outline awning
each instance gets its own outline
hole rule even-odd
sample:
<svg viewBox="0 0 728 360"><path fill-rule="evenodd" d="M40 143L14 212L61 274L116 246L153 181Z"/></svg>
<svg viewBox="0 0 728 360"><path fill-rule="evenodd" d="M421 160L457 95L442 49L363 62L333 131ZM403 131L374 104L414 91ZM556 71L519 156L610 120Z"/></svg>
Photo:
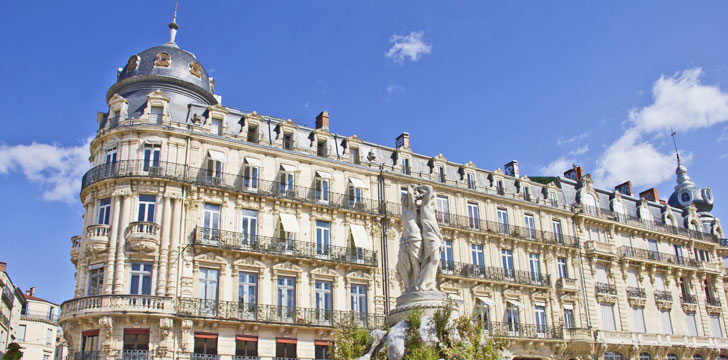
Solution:
<svg viewBox="0 0 728 360"><path fill-rule="evenodd" d="M541 302L534 302L534 305L537 306L541 306L545 307L546 306L545 303Z"/></svg>
<svg viewBox="0 0 728 360"><path fill-rule="evenodd" d="M317 170L316 172L317 176L322 178L325 179L331 179L332 177L329 173Z"/></svg>
<svg viewBox="0 0 728 360"><path fill-rule="evenodd" d="M349 180L355 188L368 189L364 181L361 180L356 178L349 178Z"/></svg>
<svg viewBox="0 0 728 360"><path fill-rule="evenodd" d="M295 344L297 343L297 339L293 338L276 338L276 342L278 343Z"/></svg>
<svg viewBox="0 0 728 360"><path fill-rule="evenodd" d="M211 159L217 161L221 162L225 162L226 161L226 157L224 153L219 151L212 150L208 150L208 154Z"/></svg>
<svg viewBox="0 0 728 360"><path fill-rule="evenodd" d="M293 165L283 164L281 164L281 167L284 171L289 172L293 172L297 171L297 167Z"/></svg>
<svg viewBox="0 0 728 360"><path fill-rule="evenodd" d="M563 307L565 309L573 310L573 305L571 304L564 304Z"/></svg>
<svg viewBox="0 0 728 360"><path fill-rule="evenodd" d="M477 296L476 298L485 304L491 306L496 304L493 300L487 297L483 296Z"/></svg>
<svg viewBox="0 0 728 360"><path fill-rule="evenodd" d="M125 328L124 330L124 334L126 335L145 334L149 334L149 332L150 332L148 328L139 328L135 329L131 328Z"/></svg>
<svg viewBox="0 0 728 360"><path fill-rule="evenodd" d="M82 336L86 337L87 336L98 336L99 334L99 329L93 329L95 330L90 330L84 331L82 332Z"/></svg>
<svg viewBox="0 0 728 360"><path fill-rule="evenodd" d="M327 340L314 340L314 345L321 346L329 346L330 342Z"/></svg>
<svg viewBox="0 0 728 360"><path fill-rule="evenodd" d="M245 160L249 165L258 167L262 166L262 162L258 159L255 158L245 157Z"/></svg>
<svg viewBox="0 0 728 360"><path fill-rule="evenodd" d="M281 213L280 216L284 231L292 233L296 233L299 232L299 226L298 221L295 215L291 214Z"/></svg>
<svg viewBox="0 0 728 360"><path fill-rule="evenodd" d="M214 333L195 333L194 336L196 338L212 339L216 339L218 338L218 334Z"/></svg>
<svg viewBox="0 0 728 360"><path fill-rule="evenodd" d="M253 341L257 342L258 341L258 337L256 336L240 335L236 335L236 340L243 341Z"/></svg>
<svg viewBox="0 0 728 360"><path fill-rule="evenodd" d="M507 299L506 302L511 304L517 307L521 308L525 308L525 306L519 302L514 300Z"/></svg>
<svg viewBox="0 0 728 360"><path fill-rule="evenodd" d="M364 226L360 225L352 224L350 226L353 239L356 247L365 249L369 250L373 250L371 241Z"/></svg>

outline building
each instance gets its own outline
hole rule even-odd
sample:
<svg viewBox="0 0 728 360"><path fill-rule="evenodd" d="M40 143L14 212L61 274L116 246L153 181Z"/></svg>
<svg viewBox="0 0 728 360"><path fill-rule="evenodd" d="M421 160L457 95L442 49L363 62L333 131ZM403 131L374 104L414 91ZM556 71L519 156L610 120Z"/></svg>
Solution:
<svg viewBox="0 0 728 360"><path fill-rule="evenodd" d="M290 359L325 359L337 324L350 317L368 327L381 327L400 292L400 281L395 270L400 232L400 195L406 185L427 183L437 191L438 218L445 241L438 286L466 313L483 318L491 335L508 338L508 352L516 359L709 359L728 354L724 282L728 252L720 222L711 215L712 193L691 183L684 166L679 164L677 193L664 203L653 189L636 196L628 182L612 190L598 189L579 166L559 177L529 177L520 174L516 160L494 171L448 161L443 155L427 157L413 152L407 132L397 137L394 148L330 132L328 112L318 114L314 129L286 120L223 106L206 71L195 56L175 45L177 24L170 23L171 41L132 55L105 96L110 109L97 115L98 132L90 147L93 167L83 178L80 198L85 209L82 235L73 237L70 255L77 270L74 298L63 303L60 321L71 352L78 359Z"/></svg>
<svg viewBox="0 0 728 360"><path fill-rule="evenodd" d="M7 262L0 262L0 288L2 288L2 300L0 303L0 356L5 353L9 344L17 341L17 332L19 328L21 309L24 305L26 300L22 292L18 287L14 285L7 271Z"/></svg>
<svg viewBox="0 0 728 360"><path fill-rule="evenodd" d="M26 302L21 308L20 319L16 333L16 342L23 348L24 358L48 360L54 359L57 348L57 342L60 328L58 322L60 311L59 305L35 296L35 287L31 287L25 294Z"/></svg>

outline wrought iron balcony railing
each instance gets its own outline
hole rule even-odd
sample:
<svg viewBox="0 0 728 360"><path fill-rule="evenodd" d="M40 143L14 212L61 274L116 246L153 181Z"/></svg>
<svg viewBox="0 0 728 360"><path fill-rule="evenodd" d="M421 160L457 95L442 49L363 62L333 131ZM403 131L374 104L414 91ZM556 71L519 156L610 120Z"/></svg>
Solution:
<svg viewBox="0 0 728 360"><path fill-rule="evenodd" d="M528 338L563 339L563 329L562 325L557 327L545 325L500 322L484 322L484 327L490 336L499 337L517 337Z"/></svg>
<svg viewBox="0 0 728 360"><path fill-rule="evenodd" d="M269 237L257 235L251 235L240 232L236 232L212 229L196 226L194 244L199 245L210 246L222 248L292 257L314 259L336 262L377 266L377 252L365 249L344 247L332 245L324 246L311 242L282 239L278 237Z"/></svg>
<svg viewBox="0 0 728 360"><path fill-rule="evenodd" d="M687 294L682 294L681 297L681 302L684 304L697 304L697 298L695 295Z"/></svg>
<svg viewBox="0 0 728 360"><path fill-rule="evenodd" d="M518 270L507 270L501 267L497 267L453 262L441 262L440 274L493 281L514 283L533 286L550 287L550 282L549 275Z"/></svg>
<svg viewBox="0 0 728 360"><path fill-rule="evenodd" d="M117 354L117 360L151 360L152 358L151 352L148 350L119 350Z"/></svg>
<svg viewBox="0 0 728 360"><path fill-rule="evenodd" d="M260 360L260 357L258 356L247 356L237 355L233 357L233 360Z"/></svg>
<svg viewBox="0 0 728 360"><path fill-rule="evenodd" d="M646 294L644 289L642 288L629 286L625 288L627 293L628 298L633 298L644 299L646 298Z"/></svg>
<svg viewBox="0 0 728 360"><path fill-rule="evenodd" d="M351 311L345 311L283 306L256 304L245 304L237 302L180 297L177 303L177 315L231 320L302 325L309 326L334 327L346 319L353 319L360 322L362 326L369 328L380 328L384 326L385 320L384 315L362 313Z"/></svg>
<svg viewBox="0 0 728 360"><path fill-rule="evenodd" d="M190 360L218 360L220 359L220 355L214 354L191 353L190 356Z"/></svg>
<svg viewBox="0 0 728 360"><path fill-rule="evenodd" d="M672 255L649 250L636 248L628 246L622 246L620 249L622 256L642 259L685 266L694 267L698 267L698 263L693 259L688 257Z"/></svg>
<svg viewBox="0 0 728 360"><path fill-rule="evenodd" d="M84 352L78 352L74 353L74 360L98 360L99 358L99 351L86 351Z"/></svg>
<svg viewBox="0 0 728 360"><path fill-rule="evenodd" d="M672 294L668 291L664 291L656 290L654 293L655 300L658 301L662 301L671 302L672 300Z"/></svg>
<svg viewBox="0 0 728 360"><path fill-rule="evenodd" d="M598 294L617 295L617 291L615 286L614 284L604 283L597 282L595 286L596 292Z"/></svg>
<svg viewBox="0 0 728 360"><path fill-rule="evenodd" d="M706 303L709 307L710 306L720 307L721 305L720 299L719 299L715 297L707 297L706 299Z"/></svg>

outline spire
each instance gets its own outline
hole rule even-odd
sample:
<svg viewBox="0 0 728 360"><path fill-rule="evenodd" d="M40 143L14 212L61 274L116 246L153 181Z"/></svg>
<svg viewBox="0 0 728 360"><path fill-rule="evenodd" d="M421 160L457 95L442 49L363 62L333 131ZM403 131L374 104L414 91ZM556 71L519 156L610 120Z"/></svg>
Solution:
<svg viewBox="0 0 728 360"><path fill-rule="evenodd" d="M671 134L673 140L677 162L677 167L676 171L677 179L677 184L675 187L676 190L681 188L690 187L694 186L694 183L691 182L687 172L686 168L681 162L676 144L675 135L676 137L676 132L671 128L672 133Z"/></svg>
<svg viewBox="0 0 728 360"><path fill-rule="evenodd" d="M175 41L177 30L179 27L176 22L177 11L178 5L178 0L177 0L175 4L173 19L168 25L170 29L170 39L169 44L175 44Z"/></svg>
<svg viewBox="0 0 728 360"><path fill-rule="evenodd" d="M675 140L676 132L671 128L671 137L672 135L674 145L677 162L678 168L681 164L680 159L678 151L676 144L676 138Z"/></svg>

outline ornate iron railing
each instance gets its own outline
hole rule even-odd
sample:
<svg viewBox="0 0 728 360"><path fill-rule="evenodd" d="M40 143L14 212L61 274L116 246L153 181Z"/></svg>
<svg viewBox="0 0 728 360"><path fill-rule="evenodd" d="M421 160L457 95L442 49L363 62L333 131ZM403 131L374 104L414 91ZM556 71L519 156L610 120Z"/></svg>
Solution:
<svg viewBox="0 0 728 360"><path fill-rule="evenodd" d="M671 302L672 300L672 295L669 291L665 291L657 290L654 293L655 300L658 301L667 301Z"/></svg>
<svg viewBox="0 0 728 360"><path fill-rule="evenodd" d="M604 283L597 282L595 286L596 292L598 294L602 294L615 295L618 293L614 284Z"/></svg>
<svg viewBox="0 0 728 360"><path fill-rule="evenodd" d="M656 261L691 267L698 267L698 263L693 259L688 257L672 255L649 250L636 248L628 246L622 246L620 249L622 256Z"/></svg>
<svg viewBox="0 0 728 360"><path fill-rule="evenodd" d="M715 297L707 297L706 300L706 304L710 306L720 307L721 305L720 299Z"/></svg>
<svg viewBox="0 0 728 360"><path fill-rule="evenodd" d="M333 327L339 325L343 320L350 319L358 321L363 326L369 328L382 328L385 324L384 315L353 312L354 311L345 311L271 305L255 304L245 304L237 302L180 297L177 302L177 315L231 320L301 325L310 326Z"/></svg>
<svg viewBox="0 0 728 360"><path fill-rule="evenodd" d="M332 245L324 246L311 242L283 239L279 237L269 237L257 235L251 235L240 232L236 232L212 229L196 226L194 244L253 252L273 254L283 256L314 259L336 262L377 266L377 252L359 248L352 248Z"/></svg>
<svg viewBox="0 0 728 360"><path fill-rule="evenodd" d="M190 360L218 360L220 359L220 355L214 354L209 354L191 353L190 356Z"/></svg>
<svg viewBox="0 0 728 360"><path fill-rule="evenodd" d="M233 360L260 360L260 357L258 356L247 356L237 355L233 357Z"/></svg>
<svg viewBox="0 0 728 360"><path fill-rule="evenodd" d="M74 360L98 360L99 358L99 351L86 351L84 352L78 352L74 353Z"/></svg>
<svg viewBox="0 0 728 360"><path fill-rule="evenodd" d="M627 293L628 298L637 298L644 299L646 298L646 294L644 289L642 288L629 286L625 288Z"/></svg>
<svg viewBox="0 0 728 360"><path fill-rule="evenodd" d="M148 350L119 350L117 354L117 360L151 360L152 358L151 352Z"/></svg>
<svg viewBox="0 0 728 360"><path fill-rule="evenodd" d="M687 294L682 294L681 297L681 302L684 304L697 304L697 298L695 295Z"/></svg>
<svg viewBox="0 0 728 360"><path fill-rule="evenodd" d="M443 262L440 267L440 274L469 278L503 282L507 282L533 286L540 286L547 287L551 286L549 275L518 270L507 270L501 267L496 267L453 262Z"/></svg>
<svg viewBox="0 0 728 360"><path fill-rule="evenodd" d="M484 322L484 327L490 336L499 337L513 337L534 338L557 339L563 339L563 326L554 327L556 326L530 324L499 322Z"/></svg>

